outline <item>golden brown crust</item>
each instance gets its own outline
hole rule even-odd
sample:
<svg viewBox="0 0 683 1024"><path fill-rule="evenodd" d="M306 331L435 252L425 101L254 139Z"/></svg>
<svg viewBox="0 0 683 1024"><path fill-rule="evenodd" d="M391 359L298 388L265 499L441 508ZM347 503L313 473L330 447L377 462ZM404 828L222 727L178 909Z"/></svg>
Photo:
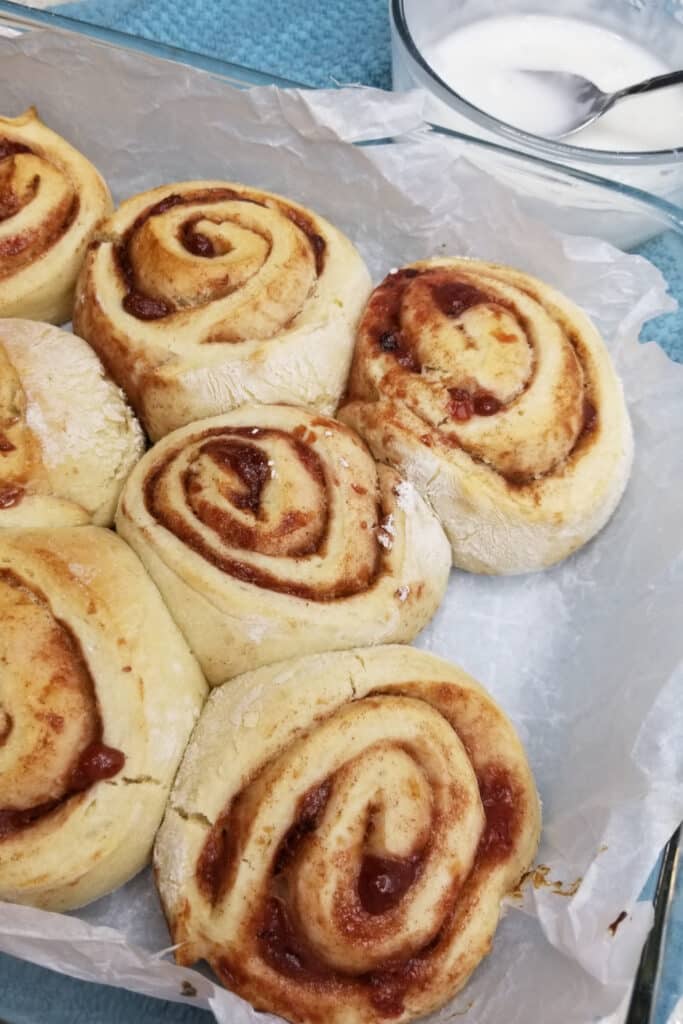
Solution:
<svg viewBox="0 0 683 1024"><path fill-rule="evenodd" d="M17 758L2 777L4 798L0 810L0 837L22 828L22 814L29 820L31 809L40 817L40 807L50 808L76 792L72 784L79 760L91 744L101 741L102 728L94 684L79 644L67 624L55 617L45 594L13 570L0 569L0 618L2 622L2 663L11 666L13 692L5 697L8 705L3 707L4 724L2 746L6 745L14 732L16 716L8 709L25 706L25 715L15 726L23 731L22 746Z"/></svg>
<svg viewBox="0 0 683 1024"><path fill-rule="evenodd" d="M110 212L112 205L107 187L95 168L78 151L40 122L34 108L16 118L0 118L0 316L29 318L59 324L71 319L75 284L88 242L98 222Z"/></svg>
<svg viewBox="0 0 683 1024"><path fill-rule="evenodd" d="M204 680L150 581L131 552L111 532L85 526L77 529L0 531L0 873L0 898L58 910L80 906L120 885L145 864L177 764L206 692Z"/></svg>
<svg viewBox="0 0 683 1024"><path fill-rule="evenodd" d="M224 983L257 1007L305 1024L365 1024L388 1019L405 1022L443 1005L463 985L490 945L502 897L513 888L535 853L540 821L538 799L524 753L510 723L481 687L455 667L411 648L386 647L298 659L249 674L212 694L185 757L155 849L156 876L181 964L206 958ZM233 749L228 765L220 751Z"/></svg>
<svg viewBox="0 0 683 1024"><path fill-rule="evenodd" d="M348 371L355 325L370 288L368 272L352 244L328 222L290 200L238 184L221 182L188 182L163 186L128 200L104 226L89 251L80 281L74 317L75 330L92 343L116 381L125 389L153 440L186 423L220 413L250 401L285 401L330 411L336 407Z"/></svg>
<svg viewBox="0 0 683 1024"><path fill-rule="evenodd" d="M632 445L630 426L621 390L600 337L582 312L544 283L506 267L473 260L443 258L424 261L390 274L372 295L360 324L347 395L339 416L364 436L375 455L400 469L433 504L451 540L455 565L478 572L521 572L540 568L569 555L604 525L622 493L630 468Z"/></svg>
<svg viewBox="0 0 683 1024"><path fill-rule="evenodd" d="M362 441L351 430L332 419L289 406L247 406L228 414L193 424L168 436L147 454L127 481L117 515L117 529L141 556L212 683L220 683L239 672L306 651L341 649L358 644L412 639L434 613L446 587L450 561L447 541L433 514L391 468L376 465Z"/></svg>

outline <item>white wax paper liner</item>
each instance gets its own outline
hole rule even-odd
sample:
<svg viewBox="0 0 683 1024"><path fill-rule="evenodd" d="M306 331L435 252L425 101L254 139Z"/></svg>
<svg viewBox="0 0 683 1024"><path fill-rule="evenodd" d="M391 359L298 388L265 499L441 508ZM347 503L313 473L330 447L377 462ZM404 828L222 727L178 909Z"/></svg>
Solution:
<svg viewBox="0 0 683 1024"><path fill-rule="evenodd" d="M509 905L489 956L462 993L436 1018L490 1024L582 1024L621 1021L652 910L636 900L661 848L683 815L682 579L683 366L674 365L654 344L640 346L636 338L645 319L673 308L660 273L645 261L590 238L558 236L525 215L511 192L458 155L456 143L423 132L420 94L392 96L368 89L284 93L268 87L241 93L205 73L42 31L0 42L3 114L16 114L33 102L47 122L90 156L105 175L118 199L166 181L216 177L273 189L308 204L345 230L361 249L377 282L394 266L433 254L463 254L511 263L551 282L586 308L603 332L624 382L635 430L636 458L632 480L617 514L599 537L565 563L543 574L499 580L453 572L446 601L417 644L460 664L487 685L515 722L525 742L543 799L544 829L536 876ZM210 1007L220 1022L254 1024L268 1020L200 973L175 967L168 957L169 938L148 870L116 893L73 915L56 915L24 907L0 904L0 949L81 978ZM399 144L357 147L350 143L401 136ZM628 917L610 930L623 910Z"/></svg>

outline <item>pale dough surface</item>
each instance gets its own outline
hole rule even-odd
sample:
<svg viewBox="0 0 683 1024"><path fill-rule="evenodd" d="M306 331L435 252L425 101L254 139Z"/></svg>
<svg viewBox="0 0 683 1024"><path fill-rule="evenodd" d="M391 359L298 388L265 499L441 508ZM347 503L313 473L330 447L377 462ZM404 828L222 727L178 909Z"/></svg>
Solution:
<svg viewBox="0 0 683 1024"><path fill-rule="evenodd" d="M107 377L97 356L83 339L50 325L28 320L0 319L0 527L62 526L89 523L108 526L112 522L118 497L127 475L144 451L144 437L135 417L118 387ZM20 495L14 504L2 501L2 490L20 488Z"/></svg>
<svg viewBox="0 0 683 1024"><path fill-rule="evenodd" d="M290 406L247 406L227 414L192 424L171 434L152 448L135 468L124 488L116 518L117 530L140 556L213 685L241 672L297 654L413 639L435 612L445 592L450 566L449 546L439 522L415 489L387 466L377 466L361 439L337 421Z"/></svg>
<svg viewBox="0 0 683 1024"><path fill-rule="evenodd" d="M61 799L56 808L20 830L0 838L0 899L62 911L86 904L123 884L146 864L175 772L206 695L206 681L148 576L131 550L109 530L86 526L77 529L0 531L0 600L3 610L0 673L0 809L22 809ZM68 797L73 762L89 735L96 708L102 721L102 742L126 756L121 772Z"/></svg>
<svg viewBox="0 0 683 1024"><path fill-rule="evenodd" d="M382 332L382 292L393 288L390 275L373 296L360 325L347 398L338 416L364 437L375 457L397 468L415 486L436 511L452 544L454 565L477 573L520 573L539 570L565 558L592 538L607 522L619 502L629 477L633 454L632 430L621 386L602 338L583 311L545 283L507 267L472 260L439 258L415 263L397 274L410 274L391 331ZM454 288L450 315L438 306L437 296L447 297ZM581 434L588 415L593 422L587 433Z"/></svg>
<svg viewBox="0 0 683 1024"><path fill-rule="evenodd" d="M514 887L534 856L541 822L538 799L524 751L510 722L479 684L448 662L409 647L392 646L310 656L262 668L212 692L184 758L155 847L156 877L181 964L207 959L228 985L260 1008L306 1024L366 1024L385 1019L370 994L383 988L382 965L423 957L426 961L402 993L403 1009L390 1017L403 1023L439 1007L455 994L490 947L503 896ZM305 984L267 961L260 943L264 902L273 897L283 902L290 920L328 973L324 979ZM395 907L377 916L358 907L357 879L364 855L408 859L416 849L427 849L421 871ZM327 800L284 876L277 869L293 824L324 786ZM222 829L225 878L208 895L198 867L217 828ZM504 806L515 826L487 819L493 805ZM357 980L376 972L373 985Z"/></svg>

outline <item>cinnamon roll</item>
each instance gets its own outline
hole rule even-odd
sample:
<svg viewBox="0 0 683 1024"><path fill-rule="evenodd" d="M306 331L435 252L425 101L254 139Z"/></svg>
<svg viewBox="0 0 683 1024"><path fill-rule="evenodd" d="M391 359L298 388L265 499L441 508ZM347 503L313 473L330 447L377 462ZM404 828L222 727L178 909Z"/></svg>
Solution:
<svg viewBox="0 0 683 1024"><path fill-rule="evenodd" d="M282 197L234 183L199 181L164 186L129 199L104 225L90 248L79 284L74 319L75 330L93 345L116 381L126 390L149 435L155 440L181 425L252 402L287 402L333 412L346 382L357 320L370 291L369 274L359 254L345 236L315 213Z"/></svg>
<svg viewBox="0 0 683 1024"><path fill-rule="evenodd" d="M566 557L594 536L610 518L626 486L632 460L632 434L622 390L603 341L586 315L561 294L538 280L507 267L465 259L431 259L391 273L373 293L360 324L346 403L338 415L362 435L376 457L394 466L413 482L437 513L452 544L454 565L478 573L520 573L541 569Z"/></svg>
<svg viewBox="0 0 683 1024"><path fill-rule="evenodd" d="M110 213L113 206L107 186L93 165L77 150L41 122L34 107L17 118L0 117L0 317L21 317L61 324L71 319L76 280L84 259L87 245L98 222Z"/></svg>
<svg viewBox="0 0 683 1024"><path fill-rule="evenodd" d="M411 648L393 646L311 656L260 669L212 692L183 760L155 846L155 873L180 965L206 959L224 984L261 1010L276 1013L298 1024L372 1024L383 1021L406 1022L442 1006L461 988L491 945L503 897L514 887L536 853L540 824L539 803L530 768L513 726L482 687L455 666Z"/></svg>
<svg viewBox="0 0 683 1024"><path fill-rule="evenodd" d="M0 874L0 898L60 911L80 906L121 885L146 864L178 764L206 692L206 683L154 587L132 552L112 532L93 527L75 529L0 531Z"/></svg>
<svg viewBox="0 0 683 1024"><path fill-rule="evenodd" d="M144 443L143 433L119 389L105 376L98 358L85 341L58 328L29 320L0 320L0 527L66 526L93 523L106 526L112 522L119 493L129 471L142 454Z"/></svg>
<svg viewBox="0 0 683 1024"><path fill-rule="evenodd" d="M337 421L290 406L247 406L222 416L204 420L172 433L148 452L131 474L123 492L116 519L117 530L139 554L212 684L217 684L241 672L298 654L413 638L434 613L445 591L450 565L449 545L437 520L416 492L389 467L376 465L361 439Z"/></svg>

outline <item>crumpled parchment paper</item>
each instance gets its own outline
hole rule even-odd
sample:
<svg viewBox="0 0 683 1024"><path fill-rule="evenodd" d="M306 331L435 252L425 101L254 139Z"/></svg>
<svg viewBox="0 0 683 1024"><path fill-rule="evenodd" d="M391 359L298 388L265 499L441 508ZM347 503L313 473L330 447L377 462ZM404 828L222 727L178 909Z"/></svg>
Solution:
<svg viewBox="0 0 683 1024"><path fill-rule="evenodd" d="M584 306L603 331L625 385L636 436L636 463L625 498L604 533L565 563L542 574L502 580L453 572L446 601L417 644L458 663L487 685L514 720L526 745L544 803L544 829L537 873L509 903L491 953L463 992L438 1015L438 1021L469 1020L478 1024L580 1024L621 1021L652 909L636 900L661 848L683 815L683 519L681 497L683 458L683 366L672 364L657 346L636 343L642 321L672 307L659 272L643 260L586 237L560 237L522 213L512 193L457 154L451 141L421 134L422 101L418 94L388 95L365 88L304 94L265 88L241 93L202 72L43 30L0 42L2 114L16 114L33 102L46 122L91 156L119 199L163 182L193 178L233 179L283 192L329 217L358 244L378 282L392 266L436 254L463 254L508 262L543 277ZM0 905L0 949L77 977L127 987L141 992L211 1007L220 1023L253 1024L269 1020L198 972L179 968L170 962L168 935L148 869L122 889L74 915L56 915L21 906ZM398 145L350 145L403 135ZM627 919L610 930L623 910Z"/></svg>

